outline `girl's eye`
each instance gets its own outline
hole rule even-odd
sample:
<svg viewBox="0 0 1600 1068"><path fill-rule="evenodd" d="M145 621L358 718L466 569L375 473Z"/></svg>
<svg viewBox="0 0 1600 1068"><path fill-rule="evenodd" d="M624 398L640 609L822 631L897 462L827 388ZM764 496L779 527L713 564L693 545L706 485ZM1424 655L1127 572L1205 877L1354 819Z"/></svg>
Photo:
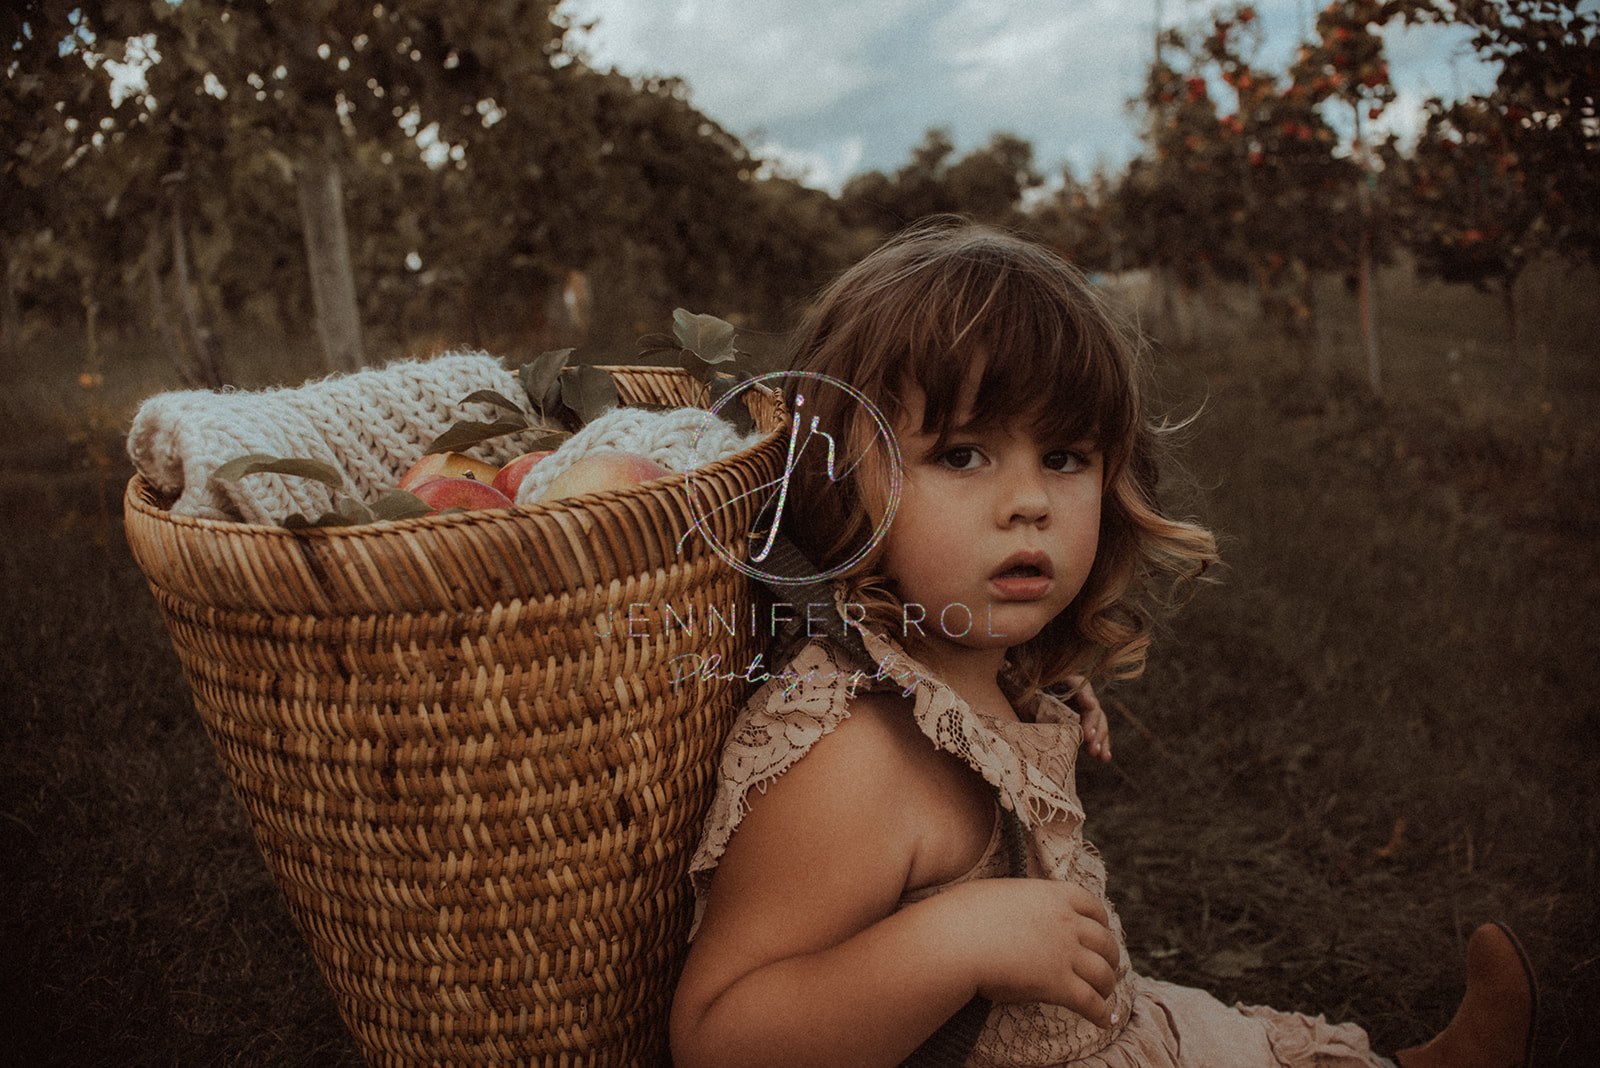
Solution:
<svg viewBox="0 0 1600 1068"><path fill-rule="evenodd" d="M1058 469L1067 472L1074 472L1082 469L1088 465L1088 458L1076 451L1068 449L1060 449L1046 454L1047 465L1053 460L1060 465Z"/></svg>
<svg viewBox="0 0 1600 1068"><path fill-rule="evenodd" d="M938 457L939 462L956 470L971 470L970 459L976 457L981 457L981 453L976 448L969 446L959 446L947 450Z"/></svg>

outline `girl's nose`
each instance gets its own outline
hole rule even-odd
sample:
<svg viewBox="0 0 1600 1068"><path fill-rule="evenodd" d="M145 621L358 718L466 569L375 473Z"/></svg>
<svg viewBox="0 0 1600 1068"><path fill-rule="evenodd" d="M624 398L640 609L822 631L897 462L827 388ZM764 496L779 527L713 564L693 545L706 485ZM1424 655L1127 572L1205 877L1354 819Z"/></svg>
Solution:
<svg viewBox="0 0 1600 1068"><path fill-rule="evenodd" d="M1049 517L1049 498L1044 481L1044 473L1037 471L1026 471L1006 480L1006 488L1001 503L1001 516L1006 526L1021 522L1027 524L1045 523Z"/></svg>

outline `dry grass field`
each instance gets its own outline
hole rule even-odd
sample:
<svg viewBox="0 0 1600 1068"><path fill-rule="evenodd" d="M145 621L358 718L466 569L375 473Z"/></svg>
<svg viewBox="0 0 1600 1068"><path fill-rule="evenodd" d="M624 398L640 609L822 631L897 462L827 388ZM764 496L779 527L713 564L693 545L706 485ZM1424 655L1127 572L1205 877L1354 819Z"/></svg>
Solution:
<svg viewBox="0 0 1600 1068"><path fill-rule="evenodd" d="M1549 268L1528 282L1528 366L1507 358L1495 299L1388 276L1382 310L1389 385L1380 404L1359 386L1347 298L1334 288L1325 299L1329 376L1309 384L1271 332L1245 318L1220 318L1194 343L1154 348L1162 404L1178 416L1200 410L1181 453L1193 479L1172 486L1222 537L1226 566L1164 630L1144 679L1110 688L1117 762L1083 771L1089 835L1104 852L1138 967L1236 999L1359 1021L1385 1050L1425 1038L1449 1018L1460 992L1465 935L1484 918L1510 920L1538 962L1547 998L1539 1064L1576 1067L1600 1063L1600 572L1600 319L1588 300L1595 279ZM6 742L0 762L0 840L7 888L3 924L13 1064L332 1066L361 1063L259 857L190 702L151 598L121 536L122 436L139 397L170 386L158 361L134 345L112 350L101 385L82 389L73 336L36 337L0 404L0 500L10 529L0 543ZM304 355L284 363L249 349L244 385L299 381L313 372Z"/></svg>

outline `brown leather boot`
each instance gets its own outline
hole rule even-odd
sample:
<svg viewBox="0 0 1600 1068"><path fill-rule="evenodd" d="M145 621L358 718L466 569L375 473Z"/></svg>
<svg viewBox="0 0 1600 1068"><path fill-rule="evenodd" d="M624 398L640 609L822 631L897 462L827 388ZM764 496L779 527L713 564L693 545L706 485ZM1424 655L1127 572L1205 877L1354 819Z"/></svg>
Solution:
<svg viewBox="0 0 1600 1068"><path fill-rule="evenodd" d="M1469 940L1467 959L1467 986L1465 995L1451 1023L1428 1043L1396 1054L1400 1068L1527 1068L1531 1065L1538 1010L1537 984L1531 962L1512 932L1501 923L1487 923L1476 929Z"/></svg>

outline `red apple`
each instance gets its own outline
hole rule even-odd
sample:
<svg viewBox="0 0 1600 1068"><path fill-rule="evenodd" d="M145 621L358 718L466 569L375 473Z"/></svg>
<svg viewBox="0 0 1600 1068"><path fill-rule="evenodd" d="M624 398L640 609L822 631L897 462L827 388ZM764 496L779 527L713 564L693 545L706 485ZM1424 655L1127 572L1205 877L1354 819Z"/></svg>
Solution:
<svg viewBox="0 0 1600 1068"><path fill-rule="evenodd" d="M416 486L410 491L433 510L430 515L449 508L458 508L466 510L490 508L510 508L514 503L502 493L483 481L468 477L432 478Z"/></svg>
<svg viewBox="0 0 1600 1068"><path fill-rule="evenodd" d="M425 454L402 475L398 485L400 489L411 491L417 486L429 480L439 478L471 478L485 484L492 484L499 470L495 465L455 452Z"/></svg>
<svg viewBox="0 0 1600 1068"><path fill-rule="evenodd" d="M551 501L586 494L623 489L644 482L673 474L669 470L649 458L635 454L615 451L591 453L575 461L551 481L540 500Z"/></svg>
<svg viewBox="0 0 1600 1068"><path fill-rule="evenodd" d="M542 450L525 453L508 462L500 468L492 481L493 487L515 502L520 487L529 470L538 462L551 454L555 450Z"/></svg>

